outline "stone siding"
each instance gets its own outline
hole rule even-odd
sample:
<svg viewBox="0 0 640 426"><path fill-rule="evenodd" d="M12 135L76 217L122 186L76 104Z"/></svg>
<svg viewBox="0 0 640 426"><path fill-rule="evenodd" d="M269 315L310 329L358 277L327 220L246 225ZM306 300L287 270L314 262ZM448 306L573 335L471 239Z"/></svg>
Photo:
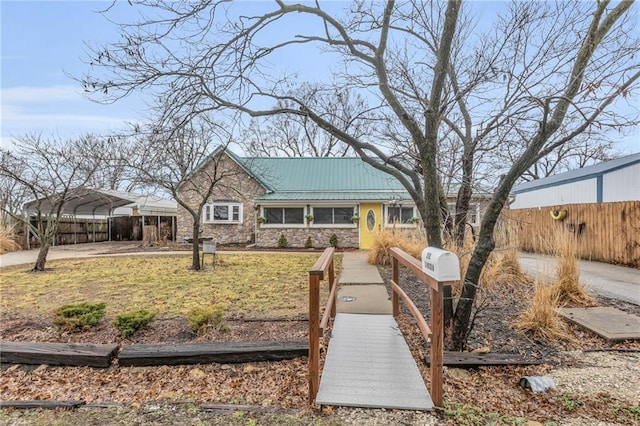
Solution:
<svg viewBox="0 0 640 426"><path fill-rule="evenodd" d="M338 247L343 248L359 247L358 228L316 228L312 227L296 228L259 226L256 233L256 244L260 247L277 247L278 239L282 233L287 238L288 246L295 248L303 248L308 237L311 236L314 248L322 248L330 246L329 241L331 235L335 233L338 239Z"/></svg>
<svg viewBox="0 0 640 426"><path fill-rule="evenodd" d="M219 244L246 244L253 241L255 237L255 228L256 218L258 214L254 200L265 193L264 188L233 160L229 158L226 154L222 154L219 160L211 159L202 169L198 171L187 185L197 185L200 181L202 185L206 185L206 174L215 175L222 178L208 201L212 202L216 200L235 200L243 204L243 223L227 224L201 223L202 237L213 237L213 240ZM182 241L183 237L192 238L193 218L185 208L178 204L177 219L177 231L178 241ZM180 198L186 201L190 207L195 208L199 203L198 194L185 190L180 193Z"/></svg>

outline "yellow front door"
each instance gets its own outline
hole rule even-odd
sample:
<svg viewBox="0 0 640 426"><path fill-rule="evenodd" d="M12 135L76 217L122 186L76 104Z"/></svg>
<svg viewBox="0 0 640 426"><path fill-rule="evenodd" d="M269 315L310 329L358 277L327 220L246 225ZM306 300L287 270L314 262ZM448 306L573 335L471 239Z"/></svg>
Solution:
<svg viewBox="0 0 640 426"><path fill-rule="evenodd" d="M360 249L371 249L373 242L373 236L375 232L379 230L382 224L382 211L381 204L360 204L360 219L359 223L360 245Z"/></svg>

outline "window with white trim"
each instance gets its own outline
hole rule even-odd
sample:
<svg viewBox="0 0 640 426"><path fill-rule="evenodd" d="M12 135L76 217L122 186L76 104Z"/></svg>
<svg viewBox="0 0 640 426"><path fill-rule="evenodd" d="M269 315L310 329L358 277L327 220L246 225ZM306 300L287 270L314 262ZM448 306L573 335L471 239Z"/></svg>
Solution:
<svg viewBox="0 0 640 426"><path fill-rule="evenodd" d="M296 225L305 223L305 211L304 207L264 207L263 212L267 220L266 225L283 225L294 224Z"/></svg>
<svg viewBox="0 0 640 426"><path fill-rule="evenodd" d="M210 204L206 204L204 208L204 222L209 223L228 224L241 223L243 219L243 208L242 203L221 201L222 202L214 202Z"/></svg>
<svg viewBox="0 0 640 426"><path fill-rule="evenodd" d="M394 206L388 205L385 206L386 214L386 222L388 225L399 224L411 224L410 219L415 216L415 207L411 206Z"/></svg>
<svg viewBox="0 0 640 426"><path fill-rule="evenodd" d="M336 224L351 224L354 213L354 207L312 207L313 225Z"/></svg>

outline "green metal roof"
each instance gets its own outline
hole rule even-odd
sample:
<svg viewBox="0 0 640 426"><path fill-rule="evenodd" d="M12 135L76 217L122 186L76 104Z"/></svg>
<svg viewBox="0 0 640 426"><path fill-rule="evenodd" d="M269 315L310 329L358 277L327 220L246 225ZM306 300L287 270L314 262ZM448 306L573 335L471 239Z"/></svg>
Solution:
<svg viewBox="0 0 640 426"><path fill-rule="evenodd" d="M268 193L256 199L264 201L305 201L309 200L316 201L387 201L393 198L400 198L408 200L410 195L405 191L382 191L378 192L368 191L335 191L331 192L323 191L295 192L291 191Z"/></svg>
<svg viewBox="0 0 640 426"><path fill-rule="evenodd" d="M366 163L359 158L308 157L286 158L252 157L246 158L237 157L236 160L265 186L268 192L258 199L266 201L287 200L329 200L374 201L400 197L408 200L408 194L404 188L394 177L379 170Z"/></svg>

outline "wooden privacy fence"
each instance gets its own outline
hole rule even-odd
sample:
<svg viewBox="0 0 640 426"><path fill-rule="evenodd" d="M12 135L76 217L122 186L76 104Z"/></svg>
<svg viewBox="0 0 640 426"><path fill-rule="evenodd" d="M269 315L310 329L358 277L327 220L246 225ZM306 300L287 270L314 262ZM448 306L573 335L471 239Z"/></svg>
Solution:
<svg viewBox="0 0 640 426"><path fill-rule="evenodd" d="M589 204L575 204L503 211L507 231L515 228L521 249L541 253L548 253L550 245L548 238L555 233L560 232L576 235L578 243L578 254L580 258L636 267L640 267L640 201ZM557 212L556 218L552 217L552 212Z"/></svg>
<svg viewBox="0 0 640 426"><path fill-rule="evenodd" d="M336 313L336 306L335 306L337 282L335 278L334 257L335 249L331 247L325 250L315 263L309 270L309 336L308 359L309 397L309 403L313 405L319 386L319 359L320 339L322 332L328 325L329 320L335 317ZM322 320L320 320L320 282L326 278L329 286L329 296L325 308Z"/></svg>
<svg viewBox="0 0 640 426"><path fill-rule="evenodd" d="M450 282L440 282L423 272L421 262L402 250L394 247L391 251L392 259L392 278L391 282L392 292L392 310L394 318L399 315L399 300L402 299L413 316L426 341L430 343L430 392L434 405L438 407L443 407L443 355L444 333L443 290L443 286L454 284ZM403 265L416 275L421 281L429 285L430 290L431 328L427 323L418 308L400 286L399 281L399 265Z"/></svg>

